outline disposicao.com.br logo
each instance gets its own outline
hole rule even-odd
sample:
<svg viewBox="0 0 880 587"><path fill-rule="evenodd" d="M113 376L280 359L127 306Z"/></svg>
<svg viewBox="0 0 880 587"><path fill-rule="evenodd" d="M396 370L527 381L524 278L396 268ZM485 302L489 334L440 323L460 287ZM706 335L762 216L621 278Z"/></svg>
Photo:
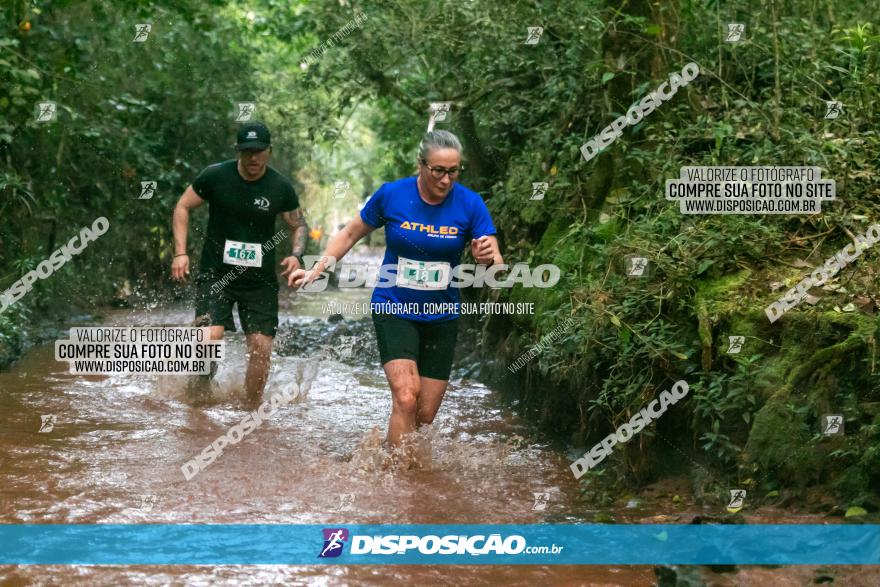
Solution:
<svg viewBox="0 0 880 587"><path fill-rule="evenodd" d="M525 538L521 535L515 534L504 537L500 534L495 533L487 535L483 534L469 535L381 535L377 536L359 535L350 536L350 555L405 555L410 554L433 555L470 555L474 556L489 555L550 554L560 554L564 547L554 544L550 546L528 546ZM349 538L348 530L341 528L326 528L322 530L324 538L323 545L319 558L340 557Z"/></svg>
<svg viewBox="0 0 880 587"><path fill-rule="evenodd" d="M333 558L342 555L344 543L349 539L349 533L347 529L341 528L336 528L326 529L322 530L324 538L323 546L318 558Z"/></svg>

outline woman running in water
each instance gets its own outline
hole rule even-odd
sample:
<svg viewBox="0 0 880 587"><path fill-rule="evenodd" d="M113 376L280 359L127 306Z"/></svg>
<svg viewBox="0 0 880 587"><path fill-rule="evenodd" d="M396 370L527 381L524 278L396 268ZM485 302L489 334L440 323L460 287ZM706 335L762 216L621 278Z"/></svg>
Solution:
<svg viewBox="0 0 880 587"><path fill-rule="evenodd" d="M387 245L382 266L392 266L389 283L381 274L370 300L381 360L392 394L392 409L387 438L393 447L399 446L404 435L415 431L419 425L432 423L446 391L457 337L459 290L448 285L452 269L459 265L462 252L469 240L474 259L479 265L503 264L490 213L479 194L455 182L461 171L461 144L455 134L440 130L427 132L421 141L418 158L419 171L417 175L384 184L374 193L358 215L330 240L319 262L310 271L296 270L289 277L289 285L298 288L317 279L333 259L340 260L361 238L384 225ZM448 311L436 312L443 303Z"/></svg>

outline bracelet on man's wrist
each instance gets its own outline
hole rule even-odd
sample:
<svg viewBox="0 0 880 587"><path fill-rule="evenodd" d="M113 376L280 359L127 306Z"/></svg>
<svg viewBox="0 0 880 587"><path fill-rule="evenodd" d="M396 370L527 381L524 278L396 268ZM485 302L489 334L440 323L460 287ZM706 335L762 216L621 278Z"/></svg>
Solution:
<svg viewBox="0 0 880 587"><path fill-rule="evenodd" d="M182 254L178 254L174 255L174 258L181 256L188 256L188 254L184 253Z"/></svg>

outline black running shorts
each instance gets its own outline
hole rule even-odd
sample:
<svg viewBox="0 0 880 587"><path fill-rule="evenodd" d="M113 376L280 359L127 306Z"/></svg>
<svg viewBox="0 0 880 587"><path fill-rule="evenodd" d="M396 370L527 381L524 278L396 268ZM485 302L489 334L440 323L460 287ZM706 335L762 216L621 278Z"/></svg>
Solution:
<svg viewBox="0 0 880 587"><path fill-rule="evenodd" d="M449 380L458 330L458 319L431 323L413 321L382 313L373 313L372 317L375 327L379 351L382 365L393 359L410 359L416 361L419 376L442 380Z"/></svg>
<svg viewBox="0 0 880 587"><path fill-rule="evenodd" d="M212 326L223 325L225 330L236 331L232 313L233 306L238 303L238 316L245 334L258 333L274 337L277 331L278 321L278 298L279 288L277 284L265 283L254 284L248 283L238 283L234 280L221 286L218 276L212 272L205 272L196 280L196 320L208 315Z"/></svg>

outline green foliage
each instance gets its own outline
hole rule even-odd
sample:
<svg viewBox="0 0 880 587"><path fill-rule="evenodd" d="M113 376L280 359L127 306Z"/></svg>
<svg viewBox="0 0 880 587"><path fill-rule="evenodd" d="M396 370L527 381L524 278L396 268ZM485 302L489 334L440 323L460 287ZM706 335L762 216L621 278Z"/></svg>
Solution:
<svg viewBox="0 0 880 587"><path fill-rule="evenodd" d="M231 117L233 96L247 96L251 82L246 51L233 45L240 32L236 22L217 7L193 2L124 4L105 2L65 3L30 1L2 19L0 33L4 74L0 83L0 210L4 221L0 236L0 289L5 289L100 215L110 219L110 231L99 240L100 254L90 249L48 280L41 280L19 304L68 312L72 306L88 307L90 298L107 300L114 290L113 284L128 278L156 281L166 274L170 250L170 215L173 204L201 167L231 156L229 146L234 127ZM57 119L50 123L35 122L37 101L57 102ZM152 22L153 30L146 43L133 43L135 23ZM141 180L157 180L157 196L149 200L138 200Z"/></svg>
<svg viewBox="0 0 880 587"><path fill-rule="evenodd" d="M728 467L736 463L748 434L755 411L762 403L758 390L756 379L761 373L760 366L762 355L758 354L736 361L736 369L733 373L721 372L702 373L700 379L692 387L693 430L703 432L699 439L702 443L701 447L715 463Z"/></svg>
<svg viewBox="0 0 880 587"><path fill-rule="evenodd" d="M847 288L770 326L761 309L779 295L769 284L793 285L804 273L879 218L877 104L880 98L880 40L871 3L768 2L749 24L743 43L724 43L724 24L731 15L752 14L753 2L559 0L549 3L348 1L338 2L213 2L16 2L0 31L0 211L6 224L0 235L0 286L4 288L99 214L111 219L100 255L88 253L29 295L28 305L66 304L109 293L118 281L134 277L156 285L167 271L171 205L201 167L229 156L232 102L250 98L275 133L275 167L295 177L311 222L326 229L355 215L358 202L382 182L410 174L431 101L452 101L450 120L437 125L457 132L466 147L463 183L482 192L492 212L507 262L557 263L564 275L555 289L501 292L513 301L535 302L536 314L487 323L490 342L514 341L505 348L508 361L572 317L576 324L521 371L527 379L540 374L542 385L524 396L527 408L553 407L545 421L589 444L679 379L689 381L691 397L640 437L639 447L625 453L633 472L661 428L683 451L728 473L745 460L751 444L763 474L801 483L822 478L825 462L816 455L811 424L843 367L823 364L821 350L854 330L833 314L832 306L875 295L880 276L863 257L837 280ZM837 182L837 199L816 216L686 216L663 197L665 183L687 165L816 165ZM702 74L587 163L580 146L690 60L700 63ZM847 493L878 479L877 435L865 434L862 465L871 473L848 473ZM737 360L721 357L716 340L727 334L747 334L760 348ZM360 13L368 19L309 64L306 58ZM58 120L49 126L33 122L34 104L49 98L59 103ZM635 253L650 259L648 279L627 278L622 259ZM159 195L148 202L133 199L142 178L159 180ZM132 44L133 23L153 21L155 39ZM852 384L840 400L857 417L864 392ZM825 100L841 100L845 113L836 120L824 120ZM831 461L854 471L856 454L840 447ZM352 194L331 202L333 181L350 181ZM538 45L524 45L527 25L545 27ZM533 181L550 183L545 200L529 201ZM859 330L847 353L875 344ZM793 376L816 391L785 387Z"/></svg>
<svg viewBox="0 0 880 587"><path fill-rule="evenodd" d="M797 278L779 268L795 259L820 260L816 251L836 250L849 239L843 230L816 239L837 225L855 233L880 216L879 194L869 180L876 171L878 74L878 46L872 11L856 2L818 13L814 2L772 3L767 18L750 21L747 41L741 45L723 44L720 6L688 1L658 4L563 0L547 5L442 2L420 5L377 0L358 4L368 21L306 69L283 69L282 79L303 89L293 109L300 137L315 143L312 178L320 184L360 166L380 181L411 173L416 147L432 101L453 101L450 121L437 125L455 131L464 140L467 171L462 182L481 191L492 211L508 261L558 264L564 276L553 290L503 292L513 300L535 302L536 315L511 319L518 343L509 349L512 357L573 317L576 324L523 370L544 384L524 396L527 407L551 409L544 421L576 432L589 445L682 377L692 385L691 397L619 455L638 478L644 478L639 454L649 451L653 434L662 430L678 441L694 437L694 456L729 472L741 462L747 442L771 448L756 457L768 474L803 483L820 478L822 462L806 441L817 405L762 409L773 387L809 348L796 355L790 349L805 343L801 329L738 360L722 359L710 344L710 369L704 363L704 334L719 336L727 324L758 341L771 338L761 309L773 296L767 282ZM816 165L838 182L838 199L820 217L684 216L662 197L665 182L686 165L759 165L763 164ZM264 2L256 12L280 17L264 19L266 29L304 54L338 31L354 15L332 3L312 4L280 14L274 2ZM703 67L699 79L626 132L593 161L584 162L579 146L691 59ZM646 255L652 264L649 280L625 277L622 259L628 254ZM843 101L846 117L824 121L825 100ZM532 182L546 181L551 185L543 201L528 200ZM526 25L545 27L539 45L524 45ZM382 156L358 157L361 144ZM724 5L725 13L750 6L735 2ZM507 340L507 328L499 328L498 340Z"/></svg>

